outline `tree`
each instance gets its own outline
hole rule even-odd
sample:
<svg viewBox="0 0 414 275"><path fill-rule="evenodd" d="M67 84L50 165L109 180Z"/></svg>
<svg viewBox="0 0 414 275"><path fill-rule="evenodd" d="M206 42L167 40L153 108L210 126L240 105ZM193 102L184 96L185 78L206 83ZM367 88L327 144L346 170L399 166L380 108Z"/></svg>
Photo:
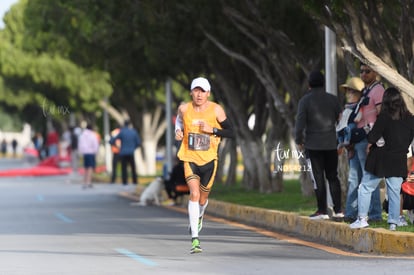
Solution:
<svg viewBox="0 0 414 275"><path fill-rule="evenodd" d="M56 118L66 116L70 113L82 110L88 112L95 112L98 108L98 102L101 97L108 96L112 93L112 88L109 82L109 74L95 69L87 69L81 68L72 62L55 53L54 54L29 51L29 47L25 42L27 29L23 19L27 0L21 0L18 4L13 6L5 18L6 28L0 32L1 43L0 48L0 97L3 105L19 110L25 116L25 120L31 121L37 117L51 117Z"/></svg>
<svg viewBox="0 0 414 275"><path fill-rule="evenodd" d="M168 47L165 37L169 38L168 31L170 24L165 18L165 13L169 13L170 9L164 9L169 3L146 1L114 1L109 3L93 0L56 0L33 0L28 3L25 14L25 22L30 28L28 33L33 34L25 37L25 44L29 45L31 51L39 52L58 53L74 62L79 66L89 69L96 68L109 72L114 92L109 99L110 105L101 101L101 105L115 115L115 119L120 123L120 113L127 113L134 126L139 129L143 138L143 150L138 152L138 168L142 174L155 174L155 157L156 147L166 128L166 122L160 120L163 109L160 106L160 94L164 94L164 82L168 76L182 73L173 66L162 66L166 62L173 63L183 62L177 53L171 54L173 48L175 52L181 51L179 47L175 48Z"/></svg>
<svg viewBox="0 0 414 275"><path fill-rule="evenodd" d="M321 37L318 31L319 29L308 16L302 12L301 8L290 1L246 1L238 2L221 2L221 11L227 20L226 28L219 24L219 30L207 27L209 22L203 26L206 37L223 53L240 66L248 68L249 74L254 74L254 80L248 77L246 83L256 83L256 95L265 100L266 104L258 105L254 108L257 117L256 122L265 124L261 131L251 131L247 126L246 120L247 116L241 116L238 110L247 110L251 111L251 107L236 104L237 100L241 100L239 93L246 94L242 79L246 79L245 75L239 77L231 84L227 84L224 94L232 104L225 105L237 119L238 141L243 153L244 163L247 173L244 179L246 186L257 188L263 192L282 191L282 177L270 173L271 155L269 148L275 148L280 143L289 144L288 140L293 133L294 119L298 102L306 88L306 77L311 70L320 67L321 54L319 54ZM305 194L313 193L307 173L303 173L304 178L302 188ZM221 74L227 75L222 81L230 82L231 77L222 70L216 73L217 77ZM262 142L262 136L266 132L266 147ZM246 103L260 102L249 99ZM239 71L233 69L229 71L233 74ZM309 41L305 45L300 42L305 40ZM271 115L269 121L265 118ZM267 106L270 101L272 106Z"/></svg>
<svg viewBox="0 0 414 275"><path fill-rule="evenodd" d="M155 109L157 103L153 94L168 75L186 87L193 76L201 74L208 76L222 93L213 91L214 97L223 102L236 127L245 162L245 173L244 182L246 187L268 192L281 189L280 184L272 184L271 155L269 148L274 147L273 137L286 143L293 126L293 119L297 101L305 87L307 73L314 67L319 67L320 55L314 53L318 46L319 37L311 20L301 11L300 7L287 1L196 1L183 1L178 3L171 1L124 1L107 4L92 0L32 0L26 15L42 14L43 18L27 16L34 33L53 34L64 47L66 56L85 67L96 66L109 71L115 91L109 102L115 106L122 106L127 110L133 121L140 121L144 113ZM27 44L42 49L49 39L48 35L34 36L33 42ZM252 113L256 115L255 129L250 130L246 124ZM282 125L282 131L268 130L273 121ZM300 43L305 35L314 47ZM242 107L246 114L241 114L234 106ZM309 30L298 35L296 28ZM263 144L262 138L265 133L269 139ZM238 97L240 91L245 91L246 96ZM199 9L203 9L203 16L199 17ZM274 106L267 106L270 99ZM301 15L295 17L289 16L296 13ZM234 104L236 100L241 100L239 104ZM139 129L144 125L140 122Z"/></svg>
<svg viewBox="0 0 414 275"><path fill-rule="evenodd" d="M336 33L339 43L338 55L343 58L350 76L359 75L359 63L362 62L367 64L380 74L382 78L387 80L385 84L394 86L400 89L409 109L414 113L414 106L413 101L414 95L412 82L414 69L412 40L414 36L413 21L410 17L414 9L414 2L405 0L401 1L302 1L305 10L315 18L319 23L327 26ZM341 170L342 182L347 183L347 175L346 171ZM342 167L346 167L347 160L342 160ZM343 184L342 188L346 191L347 185Z"/></svg>
<svg viewBox="0 0 414 275"><path fill-rule="evenodd" d="M323 24L327 25L336 33L341 44L342 50L349 53L360 61L368 64L391 84L398 88L407 96L414 99L414 91L412 83L414 79L414 50L412 43L414 36L414 22L410 16L414 10L414 3L408 0L398 1L322 1L304 1L306 9L319 20ZM351 74L355 75L355 66L352 62L348 62ZM407 100L412 111L412 100Z"/></svg>

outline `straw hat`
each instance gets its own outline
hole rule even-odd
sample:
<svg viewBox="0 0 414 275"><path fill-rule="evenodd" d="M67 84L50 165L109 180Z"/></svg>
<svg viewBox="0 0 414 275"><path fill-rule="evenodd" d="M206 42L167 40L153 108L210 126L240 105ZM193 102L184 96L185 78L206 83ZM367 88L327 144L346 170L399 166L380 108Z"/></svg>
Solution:
<svg viewBox="0 0 414 275"><path fill-rule="evenodd" d="M340 90L343 92L345 92L345 89L348 88L361 92L364 87L365 86L363 81L358 77L352 77L348 79L345 84L340 85Z"/></svg>

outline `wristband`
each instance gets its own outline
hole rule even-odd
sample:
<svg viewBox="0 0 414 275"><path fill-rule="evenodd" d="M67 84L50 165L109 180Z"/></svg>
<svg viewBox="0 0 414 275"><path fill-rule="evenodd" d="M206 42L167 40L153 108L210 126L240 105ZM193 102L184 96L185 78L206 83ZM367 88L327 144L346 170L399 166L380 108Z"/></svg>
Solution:
<svg viewBox="0 0 414 275"><path fill-rule="evenodd" d="M223 132L219 129L214 127L213 130L213 135L220 137L223 135L221 133Z"/></svg>

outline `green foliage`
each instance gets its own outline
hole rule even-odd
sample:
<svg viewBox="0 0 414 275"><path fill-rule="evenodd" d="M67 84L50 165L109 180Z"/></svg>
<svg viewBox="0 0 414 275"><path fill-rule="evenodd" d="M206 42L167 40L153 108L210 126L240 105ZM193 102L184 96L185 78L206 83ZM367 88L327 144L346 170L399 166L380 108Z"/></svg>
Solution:
<svg viewBox="0 0 414 275"><path fill-rule="evenodd" d="M4 112L4 110L0 109L0 131L9 132L20 132L23 126L20 119L17 115L18 114L12 114Z"/></svg>
<svg viewBox="0 0 414 275"><path fill-rule="evenodd" d="M213 187L210 198L222 201L243 205L268 209L279 210L281 211L297 213L303 216L308 216L314 212L316 207L316 201L315 197L304 197L301 193L300 184L298 180L286 180L284 183L284 191L280 193L263 194L253 190L249 191L241 187L240 183L233 186L225 186L216 183ZM388 229L387 216L385 212L383 212L383 222L374 223L370 223L370 227L375 228L384 228ZM406 226L404 227L397 227L397 231L410 232L414 232L414 226Z"/></svg>
<svg viewBox="0 0 414 275"><path fill-rule="evenodd" d="M7 107L8 111L19 110L18 114L26 121L37 123L33 119L44 120L46 116L51 116L55 119L62 120L63 116L73 112L95 113L100 108L98 104L101 99L112 94L112 86L109 73L100 70L96 67L84 68L66 58L72 46L64 36L58 36L48 30L37 28L44 19L49 25L53 25L49 18L42 17L46 2L21 0L5 16L6 28L0 32L0 38L2 42L0 46L0 101L2 106ZM33 10L27 9L28 5L36 4L35 2L39 3L37 13L32 13ZM31 21L26 20L27 16L31 16Z"/></svg>
<svg viewBox="0 0 414 275"><path fill-rule="evenodd" d="M46 98L52 101L59 99L63 99L63 103L87 111L95 111L98 107L98 101L105 96L109 96L112 92L112 88L109 82L109 74L101 71L82 69L71 62L58 56L51 56L47 54L36 55L24 52L13 47L8 42L0 44L0 71L3 76L3 80L0 87L0 99L2 99L10 105L23 107L29 103L40 104ZM22 80L17 87L10 88L7 84L7 78L11 81L16 78ZM50 92L52 88L52 95L48 95L47 91L43 90L46 86ZM59 91L58 95L54 94Z"/></svg>
<svg viewBox="0 0 414 275"><path fill-rule="evenodd" d="M177 37L177 33L185 34L172 28L175 14L172 8L176 6L176 2L168 1L113 1L105 2L93 0L30 0L24 14L24 26L27 34L24 39L26 48L32 52L45 52L58 55L69 59L76 64L84 68L98 69L109 72L112 86L115 92L109 100L117 107L126 109L131 115L135 116L145 110L150 110L164 100L165 79L182 73L181 63L188 61L180 56L185 45L190 37L186 40Z"/></svg>
<svg viewBox="0 0 414 275"><path fill-rule="evenodd" d="M232 186L227 186L216 184L214 186L211 194L211 198L228 202L245 205L270 209L275 209L290 212L296 212L302 215L309 215L315 211L315 197L304 197L301 192L300 183L296 180L286 180L284 183L284 191L280 193L263 194L254 190L247 190L239 184Z"/></svg>

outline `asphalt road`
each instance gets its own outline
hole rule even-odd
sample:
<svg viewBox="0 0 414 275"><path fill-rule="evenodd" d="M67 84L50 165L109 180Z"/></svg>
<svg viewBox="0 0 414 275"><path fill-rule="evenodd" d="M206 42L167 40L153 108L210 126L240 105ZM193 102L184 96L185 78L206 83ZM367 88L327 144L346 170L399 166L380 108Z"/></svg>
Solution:
<svg viewBox="0 0 414 275"><path fill-rule="evenodd" d="M190 247L190 237L187 231L187 214L162 207L138 207L126 198L118 195L122 191L126 191L122 186L96 182L94 189L81 190L80 179L74 179L68 176L34 177L0 178L0 275L26 274L30 275L41 274L95 274L100 275L111 274L319 274L397 274L412 273L414 269L414 258L367 257L363 255L348 256L340 254L333 254L313 247L300 245L281 239L272 238L233 224L206 218L200 237L203 253L191 255L189 251ZM2 159L0 163L0 170L27 165L18 161Z"/></svg>

